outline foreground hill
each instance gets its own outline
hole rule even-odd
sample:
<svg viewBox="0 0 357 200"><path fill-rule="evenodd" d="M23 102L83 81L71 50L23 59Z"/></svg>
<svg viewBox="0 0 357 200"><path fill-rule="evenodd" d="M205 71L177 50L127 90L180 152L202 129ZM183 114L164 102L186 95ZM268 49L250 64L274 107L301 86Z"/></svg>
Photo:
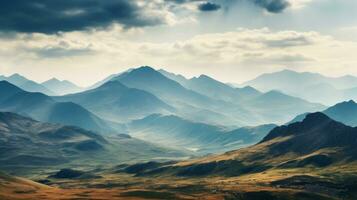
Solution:
<svg viewBox="0 0 357 200"><path fill-rule="evenodd" d="M50 97L41 93L37 93L27 92L5 81L0 81L0 111L6 111L15 112L42 121L57 123L61 123L67 125L73 125L92 130L106 132L111 132L115 130L110 126L110 122L107 122L98 117L81 106L77 104L69 102L57 102Z"/></svg>
<svg viewBox="0 0 357 200"><path fill-rule="evenodd" d="M0 168L19 174L23 173L27 174L26 170L31 170L49 167L58 168L65 166L80 166L87 167L99 165L114 165L125 161L130 162L141 160L152 159L159 157L181 156L185 154L165 148L162 148L130 137L126 135L120 135L108 137L104 137L94 132L85 130L77 127L46 123L39 122L13 113L8 113L0 112Z"/></svg>
<svg viewBox="0 0 357 200"><path fill-rule="evenodd" d="M6 81L13 84L22 89L29 92L38 92L43 93L47 95L55 95L55 92L51 90L45 86L42 85L26 78L18 74L14 74L8 77L2 76L0 76L0 81Z"/></svg>
<svg viewBox="0 0 357 200"><path fill-rule="evenodd" d="M155 143L162 144L173 147L182 148L193 151L200 154L224 152L254 144L260 141L269 131L275 127L275 125L265 125L254 127L244 127L233 130L226 130L222 127L215 126L202 123L194 122L172 115L167 116L156 114L131 122L128 126L130 135Z"/></svg>
<svg viewBox="0 0 357 200"><path fill-rule="evenodd" d="M139 118L155 113L169 113L175 109L168 105L152 94L148 92L139 89L129 88L118 81L109 81L100 86L100 87L83 92L59 97L56 97L57 100L64 101L71 101L79 104L85 107L99 115L106 118L118 120L123 121L128 121L131 119L135 119Z"/></svg>
<svg viewBox="0 0 357 200"><path fill-rule="evenodd" d="M184 164L189 166L193 164L226 161L240 163L243 168L248 167L253 171L262 171L276 167L293 167L297 168L310 166L321 167L326 167L335 164L342 164L348 162L354 162L357 158L357 129L342 124L331 119L323 113L308 114L302 122L298 122L285 126L281 126L273 129L261 142L254 146L235 151L229 152L220 156L209 157L198 161L188 162ZM236 168L236 166L227 164L225 168L219 169L212 168L212 172L230 175L239 175L243 173L242 169ZM192 170L192 174L188 173L187 175L195 175Z"/></svg>
<svg viewBox="0 0 357 200"><path fill-rule="evenodd" d="M144 169L136 171L137 175L153 175L163 177L167 176L207 178L213 181L220 177L225 177L227 184L230 182L238 184L246 183L264 184L274 187L296 189L303 191L307 191L311 194L315 194L327 196L338 199L354 199L357 195L355 191L357 176L355 172L357 165L357 129L345 125L331 119L322 113L314 113L306 116L303 121L284 126L277 127L270 132L259 144L246 148L216 156L206 157L191 161L182 162L172 165L162 165L153 169Z"/></svg>

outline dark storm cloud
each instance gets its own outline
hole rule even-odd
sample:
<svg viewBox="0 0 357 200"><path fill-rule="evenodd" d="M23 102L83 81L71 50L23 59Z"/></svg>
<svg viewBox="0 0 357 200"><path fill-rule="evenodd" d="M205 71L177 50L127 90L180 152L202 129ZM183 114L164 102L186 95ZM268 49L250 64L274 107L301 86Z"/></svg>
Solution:
<svg viewBox="0 0 357 200"><path fill-rule="evenodd" d="M104 28L114 23L122 24L125 27L138 27L154 25L162 23L162 19L143 15L142 8L138 7L133 0L13 0L9 1L1 1L0 6L0 31L10 31L28 33L38 32L47 34L56 33L62 31L64 32L78 30L84 30L90 28Z"/></svg>
<svg viewBox="0 0 357 200"><path fill-rule="evenodd" d="M250 0L258 6L259 6L263 8L269 12L274 13L279 13L285 10L290 5L288 1L286 0Z"/></svg>
<svg viewBox="0 0 357 200"><path fill-rule="evenodd" d="M199 10L204 12L211 11L215 11L220 9L222 7L219 5L214 3L206 2L204 3L199 4L198 8Z"/></svg>
<svg viewBox="0 0 357 200"><path fill-rule="evenodd" d="M269 12L274 13L279 13L285 10L291 4L286 0L244 0L253 3L257 6L262 8ZM211 9L214 10L214 5L221 7L221 5L225 5L228 6L233 3L242 0L215 0L211 3L202 3L201 5L207 4L207 10L203 10L199 9L202 11L206 11ZM179 4L181 4L191 2L205 2L202 0L164 0L167 2L173 2Z"/></svg>

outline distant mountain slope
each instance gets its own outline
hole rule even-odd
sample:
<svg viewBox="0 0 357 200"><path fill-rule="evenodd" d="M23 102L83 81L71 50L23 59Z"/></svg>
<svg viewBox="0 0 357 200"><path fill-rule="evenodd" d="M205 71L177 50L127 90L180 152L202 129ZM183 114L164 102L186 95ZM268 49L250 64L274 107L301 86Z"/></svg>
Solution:
<svg viewBox="0 0 357 200"><path fill-rule="evenodd" d="M22 169L51 166L57 168L66 165L73 165L87 167L100 164L107 165L114 165L124 161L154 159L157 157L183 156L184 154L174 150L157 146L127 136L117 135L119 136L104 137L96 133L72 126L65 126L57 124L43 123L12 113L4 112L0 112L0 168L20 174L23 172Z"/></svg>
<svg viewBox="0 0 357 200"><path fill-rule="evenodd" d="M55 78L53 78L51 79L46 81L42 83L41 84L52 91L59 95L61 95L73 93L79 92L83 90L84 89L78 86L73 83L66 80L61 81Z"/></svg>
<svg viewBox="0 0 357 200"><path fill-rule="evenodd" d="M346 76L335 78L327 77L320 74L314 73L305 72L301 73L289 70L285 70L273 73L264 74L254 79L244 83L243 85L248 85L263 91L275 90L279 90L287 94L299 97L313 102L317 102L329 105L345 100L345 99L356 98L356 94L350 89L357 87L357 77L350 76Z"/></svg>
<svg viewBox="0 0 357 200"><path fill-rule="evenodd" d="M9 111L19 113L26 116L29 116L38 120L49 122L62 123L66 125L75 125L84 128L97 131L106 132L112 132L114 131L108 123L93 114L77 104L65 102L61 103L57 102L50 97L45 95L41 93L37 93L27 92L5 81L0 81L0 111Z"/></svg>
<svg viewBox="0 0 357 200"><path fill-rule="evenodd" d="M348 101L342 102L330 107L323 111L322 112L331 118L335 120L343 123L349 126L353 126L353 127L357 126L357 103L352 100ZM309 113L306 113L299 115L296 117L290 122L288 123L298 122L302 121L308 114Z"/></svg>
<svg viewBox="0 0 357 200"><path fill-rule="evenodd" d="M64 96L55 98L61 101L71 101L79 104L91 110L99 115L112 120L129 121L130 119L134 119L141 118L148 115L155 113L169 113L175 109L162 101L151 93L141 90L133 88L129 88L118 81L108 81L102 85L97 88L83 92Z"/></svg>
<svg viewBox="0 0 357 200"><path fill-rule="evenodd" d="M185 77L168 72L164 70L159 70L159 72L169 78L178 82L185 87L201 94L209 96L209 97L232 102L232 101L237 102L255 97L262 93L251 87L239 88L234 88L224 83L218 81L208 76L204 75L200 75L199 77L195 77L190 79L186 79Z"/></svg>
<svg viewBox="0 0 357 200"><path fill-rule="evenodd" d="M357 126L357 104L352 99L351 101L339 103L323 111L323 113L335 120L343 123L350 126Z"/></svg>
<svg viewBox="0 0 357 200"><path fill-rule="evenodd" d="M33 81L29 80L22 76L18 74L14 74L8 77L2 76L0 76L0 81L4 80L13 84L20 88L29 92L38 92L43 93L49 95L55 95L55 92L40 84Z"/></svg>
<svg viewBox="0 0 357 200"><path fill-rule="evenodd" d="M312 112L324 110L325 106L308 102L300 98L293 97L282 93L277 91L271 91L251 99L244 104L251 109L253 113L257 113L265 117L265 120L280 121L287 121L291 119L287 114L284 115L283 113L289 113L290 117L291 115L295 116L301 113L301 110L308 111L312 111Z"/></svg>
<svg viewBox="0 0 357 200"><path fill-rule="evenodd" d="M230 131L225 130L221 127L185 120L176 116L151 115L143 119L133 121L129 126L129 132L133 136L147 140L151 142L164 144L170 146L175 146L178 148L182 148L193 151L200 154L211 153L215 153L227 151L247 146L255 143L261 140L275 125L264 125L256 127L245 127Z"/></svg>

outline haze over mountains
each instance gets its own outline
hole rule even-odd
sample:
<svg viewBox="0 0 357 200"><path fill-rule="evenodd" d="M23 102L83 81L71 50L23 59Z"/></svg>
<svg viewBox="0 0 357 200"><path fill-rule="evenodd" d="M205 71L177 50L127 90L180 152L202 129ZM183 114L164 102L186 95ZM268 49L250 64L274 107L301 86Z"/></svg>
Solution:
<svg viewBox="0 0 357 200"><path fill-rule="evenodd" d="M7 77L0 75L0 81L3 80L13 84L20 88L29 92L39 92L50 96L55 95L60 95L72 93L81 91L83 88L77 86L71 82L67 81L68 80L61 81L55 78L50 79L42 83L38 83L34 81L28 79L21 75L17 73Z"/></svg>
<svg viewBox="0 0 357 200"><path fill-rule="evenodd" d="M14 74L8 77L2 76L0 76L0 80L3 80L13 84L27 91L32 92L40 92L49 95L54 95L55 93L44 86L33 81L29 80L22 76L18 74Z"/></svg>
<svg viewBox="0 0 357 200"><path fill-rule="evenodd" d="M351 76L345 76L334 78L324 76L320 74L314 73L305 72L301 73L289 70L285 70L274 73L270 73L264 74L250 81L244 83L241 85L248 85L256 88L262 91L277 90L281 91L287 94L305 99L312 102L316 102L321 103L327 105L332 105L345 100L357 98L357 77Z"/></svg>
<svg viewBox="0 0 357 200"><path fill-rule="evenodd" d="M304 100L288 96L278 92L266 93L261 93L249 87L239 89L235 89L227 85L206 76L201 76L198 81L194 81L190 87L183 83L181 84L150 67L142 67L130 70L110 79L119 81L129 87L147 91L156 96L169 105L177 109L175 114L184 118L207 123L232 126L257 125L267 123L281 123L285 122L290 118L299 114L303 110L317 111L325 107L323 105L310 103ZM280 102L272 106L267 106L261 102L267 101L267 105L273 100ZM273 109L278 109L284 112L276 112L272 115ZM293 103L297 105L295 107L287 106Z"/></svg>
<svg viewBox="0 0 357 200"><path fill-rule="evenodd" d="M73 93L79 92L85 89L83 88L82 88L66 80L64 80L62 81L55 78L52 78L40 84L54 92L55 94L60 95L68 94Z"/></svg>
<svg viewBox="0 0 357 200"><path fill-rule="evenodd" d="M41 121L58 123L75 126L107 134L127 133L142 139L149 138L149 142L160 143L164 140L167 145L201 154L206 153L215 153L246 146L258 142L273 126L264 124L283 124L301 113L319 111L325 109L323 105L309 102L277 91L261 92L249 86L242 88L235 88L204 75L190 79L162 70L156 70L147 66L134 68L121 73L114 74L96 84L85 91L66 95L50 97L40 93L27 92L6 82L2 82L2 96L0 103L0 110L5 111L17 112ZM42 84L59 93L69 93L82 89L66 81L60 81L56 79L52 79ZM156 124L151 123L154 117Z"/></svg>

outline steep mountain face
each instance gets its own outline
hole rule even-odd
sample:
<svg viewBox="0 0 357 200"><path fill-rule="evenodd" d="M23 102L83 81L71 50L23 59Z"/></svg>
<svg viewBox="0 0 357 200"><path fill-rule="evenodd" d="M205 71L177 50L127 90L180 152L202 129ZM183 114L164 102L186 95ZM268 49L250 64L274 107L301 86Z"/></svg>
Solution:
<svg viewBox="0 0 357 200"><path fill-rule="evenodd" d="M151 93L142 90L130 88L127 87L118 81L110 81L105 83L101 86L97 88L80 93L59 97L55 98L61 101L71 101L80 104L99 115L105 118L112 119L119 121L126 122L132 119L142 118L143 117L155 113L170 113L175 109L165 103Z"/></svg>
<svg viewBox="0 0 357 200"><path fill-rule="evenodd" d="M14 74L8 77L2 76L0 77L0 81L6 81L15 85L20 88L29 92L38 92L43 93L49 95L55 95L55 92L42 85L30 80L29 80L22 76L18 74Z"/></svg>
<svg viewBox="0 0 357 200"><path fill-rule="evenodd" d="M322 112L326 115L335 120L343 123L349 126L353 126L353 127L357 126L357 103L356 103L352 100L348 101L342 102L330 107L323 111ZM299 115L296 117L291 121L289 123L299 122L303 120L308 114L309 113L306 113Z"/></svg>
<svg viewBox="0 0 357 200"><path fill-rule="evenodd" d="M76 93L81 91L84 89L78 86L73 83L66 80L61 81L55 78L53 78L51 79L46 81L40 84L47 88L59 95L63 95L72 93Z"/></svg>
<svg viewBox="0 0 357 200"><path fill-rule="evenodd" d="M160 147L123 135L104 137L96 133L72 126L65 126L57 124L44 123L12 113L0 112L0 168L9 171L13 171L18 174L22 173L22 169L51 166L58 168L67 165L73 165L87 167L100 164L110 164L114 165L123 161L127 161L145 159L154 159L158 156L184 156L180 152Z"/></svg>
<svg viewBox="0 0 357 200"><path fill-rule="evenodd" d="M152 68L145 66L146 67L141 67L122 74L113 79L119 81L125 85L129 87L134 88L141 89L149 92L168 102L172 102L179 101L183 103L185 102L189 102L194 105L207 105L214 102L205 96L199 94L193 91L187 89L178 83L172 80L167 78L163 75Z"/></svg>
<svg viewBox="0 0 357 200"><path fill-rule="evenodd" d="M264 125L256 127L244 127L232 131L224 130L225 128L206 124L194 122L177 117L172 115L166 116L155 114L142 119L131 122L129 126L129 131L132 136L144 139L154 143L164 144L187 150L193 151L199 154L214 153L223 152L247 146L259 142L275 125Z"/></svg>
<svg viewBox="0 0 357 200"><path fill-rule="evenodd" d="M68 125L74 125L91 130L99 131L104 132L112 132L114 131L108 123L93 114L77 104L66 102L55 102L52 98L41 93L36 93L28 92L24 91L17 87L5 81L0 81L0 111L7 111L19 113L23 115L31 117L35 119L48 122L61 123Z"/></svg>
<svg viewBox="0 0 357 200"><path fill-rule="evenodd" d="M345 125L333 120L323 113L314 113L312 114L308 114L304 120L300 122L276 128L269 133L262 141L262 143L279 138L288 138L284 141L278 142L270 146L270 152L281 155L287 154L290 152L296 153L299 155L307 155L324 149L343 148L340 150L336 150L345 155L341 158L335 157L336 161L352 157L353 159L357 158L354 153L357 151L356 145L357 141L357 129Z"/></svg>
<svg viewBox="0 0 357 200"><path fill-rule="evenodd" d="M315 73L309 73L307 72L301 73L289 70L284 70L279 72L267 74L264 74L254 79L243 84L244 85L248 85L263 91L275 90L279 90L287 94L305 99L313 102L317 102L329 105L342 101L347 98L350 99L356 97L353 92L353 88L357 87L357 78L352 76L345 76L336 78L332 78L328 77Z"/></svg>

